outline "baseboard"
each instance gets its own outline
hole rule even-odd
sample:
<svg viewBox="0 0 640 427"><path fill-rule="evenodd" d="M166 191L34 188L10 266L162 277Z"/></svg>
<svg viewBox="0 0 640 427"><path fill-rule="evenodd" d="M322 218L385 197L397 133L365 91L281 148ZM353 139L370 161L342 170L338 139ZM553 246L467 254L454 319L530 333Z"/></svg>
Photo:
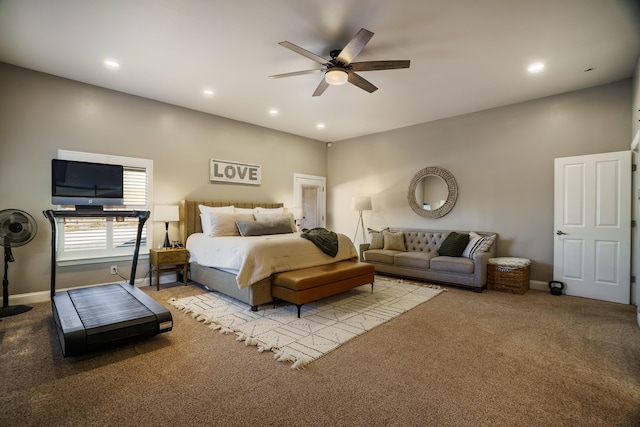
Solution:
<svg viewBox="0 0 640 427"><path fill-rule="evenodd" d="M549 292L549 287L548 282L544 282L540 281L530 280L530 289L538 290L543 291Z"/></svg>
<svg viewBox="0 0 640 427"><path fill-rule="evenodd" d="M50 301L50 290L45 291L41 291L29 293L12 295L9 298L10 306L19 305L27 305L42 302ZM149 286L149 281L147 277L141 279L137 279L135 285L137 287ZM60 288L56 291L65 291L71 289L75 289L112 283L114 282L107 282L105 283L88 285L71 288ZM120 283L125 282L124 280L116 281L115 282ZM0 303L3 303L3 298L0 298ZM161 284L163 283L162 276L161 277Z"/></svg>

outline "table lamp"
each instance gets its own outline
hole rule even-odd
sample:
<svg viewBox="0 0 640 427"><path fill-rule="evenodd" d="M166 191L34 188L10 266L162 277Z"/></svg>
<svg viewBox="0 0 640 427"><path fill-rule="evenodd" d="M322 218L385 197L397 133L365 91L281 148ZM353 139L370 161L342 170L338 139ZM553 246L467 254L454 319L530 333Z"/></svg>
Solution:
<svg viewBox="0 0 640 427"><path fill-rule="evenodd" d="M154 205L153 220L159 222L165 222L165 237L163 245L163 249L167 249L171 247L171 246L168 234L168 230L169 222L174 222L179 221L179 207L176 205Z"/></svg>

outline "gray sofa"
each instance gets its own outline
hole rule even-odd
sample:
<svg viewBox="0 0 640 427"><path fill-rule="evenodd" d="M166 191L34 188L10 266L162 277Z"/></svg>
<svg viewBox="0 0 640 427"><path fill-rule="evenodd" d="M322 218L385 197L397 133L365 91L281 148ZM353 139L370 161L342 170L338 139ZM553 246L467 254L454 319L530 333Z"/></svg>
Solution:
<svg viewBox="0 0 640 427"><path fill-rule="evenodd" d="M487 286L487 263L488 259L495 257L498 237L497 233L479 232L475 233L457 231L458 236L466 234L472 236L471 241L465 248L464 255L456 256L443 256L438 252L443 242L452 231L393 228L389 228L379 232L370 229L371 243L360 244L360 260L374 265L376 272L389 275L455 285L471 288L480 293ZM447 252L450 252L450 245L447 243Z"/></svg>

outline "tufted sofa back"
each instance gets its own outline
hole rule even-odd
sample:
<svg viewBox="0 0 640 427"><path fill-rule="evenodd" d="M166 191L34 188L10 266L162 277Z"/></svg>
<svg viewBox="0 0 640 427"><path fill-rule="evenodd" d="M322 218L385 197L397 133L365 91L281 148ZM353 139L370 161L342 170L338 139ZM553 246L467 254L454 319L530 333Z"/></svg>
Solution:
<svg viewBox="0 0 640 427"><path fill-rule="evenodd" d="M402 231L404 234L404 239L406 250L412 252L437 252L437 251L441 244L449 233L449 231L440 232L440 231L413 230L403 229L391 229L391 231Z"/></svg>
<svg viewBox="0 0 640 427"><path fill-rule="evenodd" d="M403 232L405 245L407 251L418 252L437 252L440 246L447 236L452 230L426 230L399 228L390 228L390 231L395 232ZM479 234L484 235L492 234L494 233L478 232ZM469 233L467 232L458 231L461 233Z"/></svg>

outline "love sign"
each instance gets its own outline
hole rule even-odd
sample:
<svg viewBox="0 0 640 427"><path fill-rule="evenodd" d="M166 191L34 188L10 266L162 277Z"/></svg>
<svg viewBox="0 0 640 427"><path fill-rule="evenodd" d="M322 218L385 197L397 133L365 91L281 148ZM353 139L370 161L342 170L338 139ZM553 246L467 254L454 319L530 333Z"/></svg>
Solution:
<svg viewBox="0 0 640 427"><path fill-rule="evenodd" d="M261 166L257 165L228 161L213 159L210 160L210 181L215 182L224 182L257 185L261 185Z"/></svg>

